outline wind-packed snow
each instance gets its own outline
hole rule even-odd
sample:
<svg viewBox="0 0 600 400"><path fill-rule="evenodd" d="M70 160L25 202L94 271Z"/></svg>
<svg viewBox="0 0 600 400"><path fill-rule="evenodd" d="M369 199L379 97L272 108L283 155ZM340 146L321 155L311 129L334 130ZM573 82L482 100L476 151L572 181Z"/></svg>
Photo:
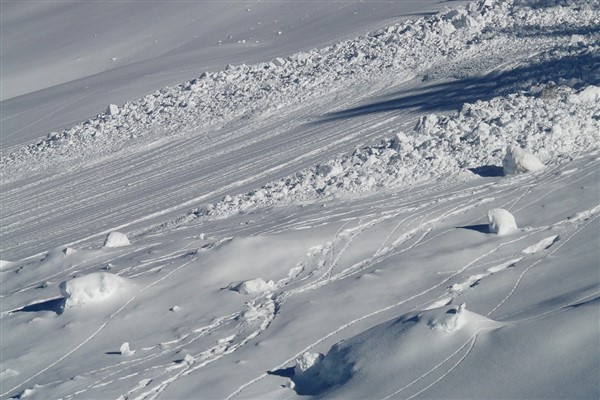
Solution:
<svg viewBox="0 0 600 400"><path fill-rule="evenodd" d="M596 398L600 395L599 312L600 148L600 3L596 0L485 0L440 3L436 12L406 16L430 2L292 2L206 3L207 15L196 15L201 3L141 5L2 3L3 46L7 36L16 42L1 51L9 96L25 94L2 102L0 313L1 353L0 398L61 399L295 399L318 398L407 399L488 398ZM76 71L22 35L35 20L55 39L73 29L86 6L98 11L98 20L88 26L96 32L102 20L108 24L99 37L98 67L115 66L106 72L94 71L92 59L80 60L86 67ZM45 94L59 97L30 104L60 104L52 115L17 117L12 106ZM107 87L80 98L69 112L69 89L96 80ZM103 112L80 123L86 96ZM118 23L104 18L118 9L132 26L115 33ZM77 58L82 38L56 56ZM36 47L48 64L24 65ZM32 127L43 128L45 139L31 140ZM160 43L134 49L147 35ZM59 67L68 68L45 83L42 78ZM194 67L194 77L176 69L186 65ZM29 86L18 87L29 76Z"/></svg>

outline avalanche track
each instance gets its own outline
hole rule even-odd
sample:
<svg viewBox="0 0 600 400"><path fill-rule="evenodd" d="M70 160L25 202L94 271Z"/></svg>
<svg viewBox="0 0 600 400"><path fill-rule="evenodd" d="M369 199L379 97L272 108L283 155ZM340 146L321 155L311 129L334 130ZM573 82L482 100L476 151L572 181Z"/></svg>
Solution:
<svg viewBox="0 0 600 400"><path fill-rule="evenodd" d="M256 65L232 66L133 101L4 155L1 161L1 306L2 362L0 398L88 399L361 397L378 398L548 398L594 398L599 392L598 336L598 261L600 141L600 6L597 1L484 0L429 16L417 17L331 46ZM501 164L507 144L527 148L543 161L543 170L505 176ZM514 214L518 228L504 236L490 232L486 215L496 207ZM102 245L105 236L114 230L126 233L131 243Z"/></svg>

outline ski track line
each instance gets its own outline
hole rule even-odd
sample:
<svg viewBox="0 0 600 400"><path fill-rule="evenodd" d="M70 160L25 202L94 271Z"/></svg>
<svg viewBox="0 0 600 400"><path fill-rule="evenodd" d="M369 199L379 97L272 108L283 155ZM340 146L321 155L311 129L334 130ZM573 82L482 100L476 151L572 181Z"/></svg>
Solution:
<svg viewBox="0 0 600 400"><path fill-rule="evenodd" d="M387 400L393 397L412 386L422 380L442 366L456 355L462 351L469 343L473 343L476 337L477 333L473 334L466 342L455 351L428 371L393 393L383 398L382 400Z"/></svg>
<svg viewBox="0 0 600 400"><path fill-rule="evenodd" d="M476 343L477 337L476 333L466 353L447 371L440 377L429 385L418 392L414 394L407 399L408 400L412 399L429 389L438 383L442 380L458 367L469 355L473 349Z"/></svg>
<svg viewBox="0 0 600 400"><path fill-rule="evenodd" d="M36 378L38 376L52 368L78 350L90 341L102 331L114 317L122 311L131 303L143 292L166 279L175 273L196 260L199 256L195 256L194 258L174 269L161 278L146 286L136 295L132 296L127 302L112 314L106 320L100 327L81 343L54 362L29 378L4 393L0 394L0 396L5 396L9 393L21 387L25 384Z"/></svg>
<svg viewBox="0 0 600 400"><path fill-rule="evenodd" d="M567 243L589 224L594 221L599 217L595 216L580 227L570 236L557 246L557 247L525 269L518 278L513 287L504 299L499 302L486 316L488 317L492 314L506 302L512 295L517 289L525 275L533 268L537 265L556 252L561 248Z"/></svg>
<svg viewBox="0 0 600 400"><path fill-rule="evenodd" d="M269 370L281 369L293 361L299 356L351 326L364 320L390 310L426 294L438 288L465 271L471 266L482 259L492 254L502 247L519 241L531 235L526 235L523 237L517 238L513 240L501 243L493 249L477 257L455 273L437 284L419 293L415 294L396 303L377 310L362 316L347 323L319 339L279 365ZM234 398L247 388L268 376L266 372L245 383L236 390L227 396L225 400L230 400Z"/></svg>

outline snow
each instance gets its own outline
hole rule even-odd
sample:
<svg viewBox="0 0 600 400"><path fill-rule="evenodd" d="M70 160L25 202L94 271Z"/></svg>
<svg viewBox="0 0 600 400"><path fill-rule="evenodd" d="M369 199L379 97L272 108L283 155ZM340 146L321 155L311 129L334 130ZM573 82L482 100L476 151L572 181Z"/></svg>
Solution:
<svg viewBox="0 0 600 400"><path fill-rule="evenodd" d="M128 238L125 234L118 232L114 231L116 232L110 232L105 239L103 247L107 247L112 248L119 247L128 246L132 243L130 243Z"/></svg>
<svg viewBox="0 0 600 400"><path fill-rule="evenodd" d="M365 398L597 398L600 392L598 342L600 191L600 112L598 67L600 6L596 0L484 0L468 2L193 2L188 4L90 3L2 3L2 106L0 314L2 343L1 398L236 399Z"/></svg>
<svg viewBox="0 0 600 400"><path fill-rule="evenodd" d="M62 282L59 286L61 293L65 299L64 308L77 308L104 302L128 291L131 285L127 280L116 275L104 272L97 272Z"/></svg>
<svg viewBox="0 0 600 400"><path fill-rule="evenodd" d="M272 280L266 281L261 278L253 279L239 283L233 283L229 285L230 290L236 291L244 295L254 295L270 291L275 288L275 284Z"/></svg>
<svg viewBox="0 0 600 400"><path fill-rule="evenodd" d="M506 150L506 154L502 162L503 166L503 170L506 175L514 174L518 173L535 172L542 170L545 166L537 157L525 150L513 145L509 145Z"/></svg>
<svg viewBox="0 0 600 400"><path fill-rule="evenodd" d="M500 208L496 208L488 211L488 215L489 231L498 235L505 235L513 233L518 230L516 222L514 217L508 210Z"/></svg>

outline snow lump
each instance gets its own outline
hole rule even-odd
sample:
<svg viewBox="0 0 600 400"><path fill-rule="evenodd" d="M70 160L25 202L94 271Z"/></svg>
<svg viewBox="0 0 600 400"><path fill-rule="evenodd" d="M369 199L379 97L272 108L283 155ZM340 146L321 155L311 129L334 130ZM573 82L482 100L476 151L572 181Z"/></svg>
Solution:
<svg viewBox="0 0 600 400"><path fill-rule="evenodd" d="M82 307L92 304L106 301L125 291L130 287L130 283L125 279L119 276L105 272L97 272L62 282L59 287L62 294L65 298L65 308Z"/></svg>
<svg viewBox="0 0 600 400"><path fill-rule="evenodd" d="M530 172L535 172L541 170L546 166L534 155L525 150L513 145L509 145L506 150L506 154L502 162L504 174L507 175Z"/></svg>
<svg viewBox="0 0 600 400"><path fill-rule="evenodd" d="M500 208L497 208L489 210L488 215L489 229L490 233L495 233L499 235L506 235L518 230L516 222L514 216L508 211L504 209Z"/></svg>
<svg viewBox="0 0 600 400"><path fill-rule="evenodd" d="M104 247L114 248L127 246L131 244L126 235L122 233L118 232L110 232L107 236L104 242Z"/></svg>

